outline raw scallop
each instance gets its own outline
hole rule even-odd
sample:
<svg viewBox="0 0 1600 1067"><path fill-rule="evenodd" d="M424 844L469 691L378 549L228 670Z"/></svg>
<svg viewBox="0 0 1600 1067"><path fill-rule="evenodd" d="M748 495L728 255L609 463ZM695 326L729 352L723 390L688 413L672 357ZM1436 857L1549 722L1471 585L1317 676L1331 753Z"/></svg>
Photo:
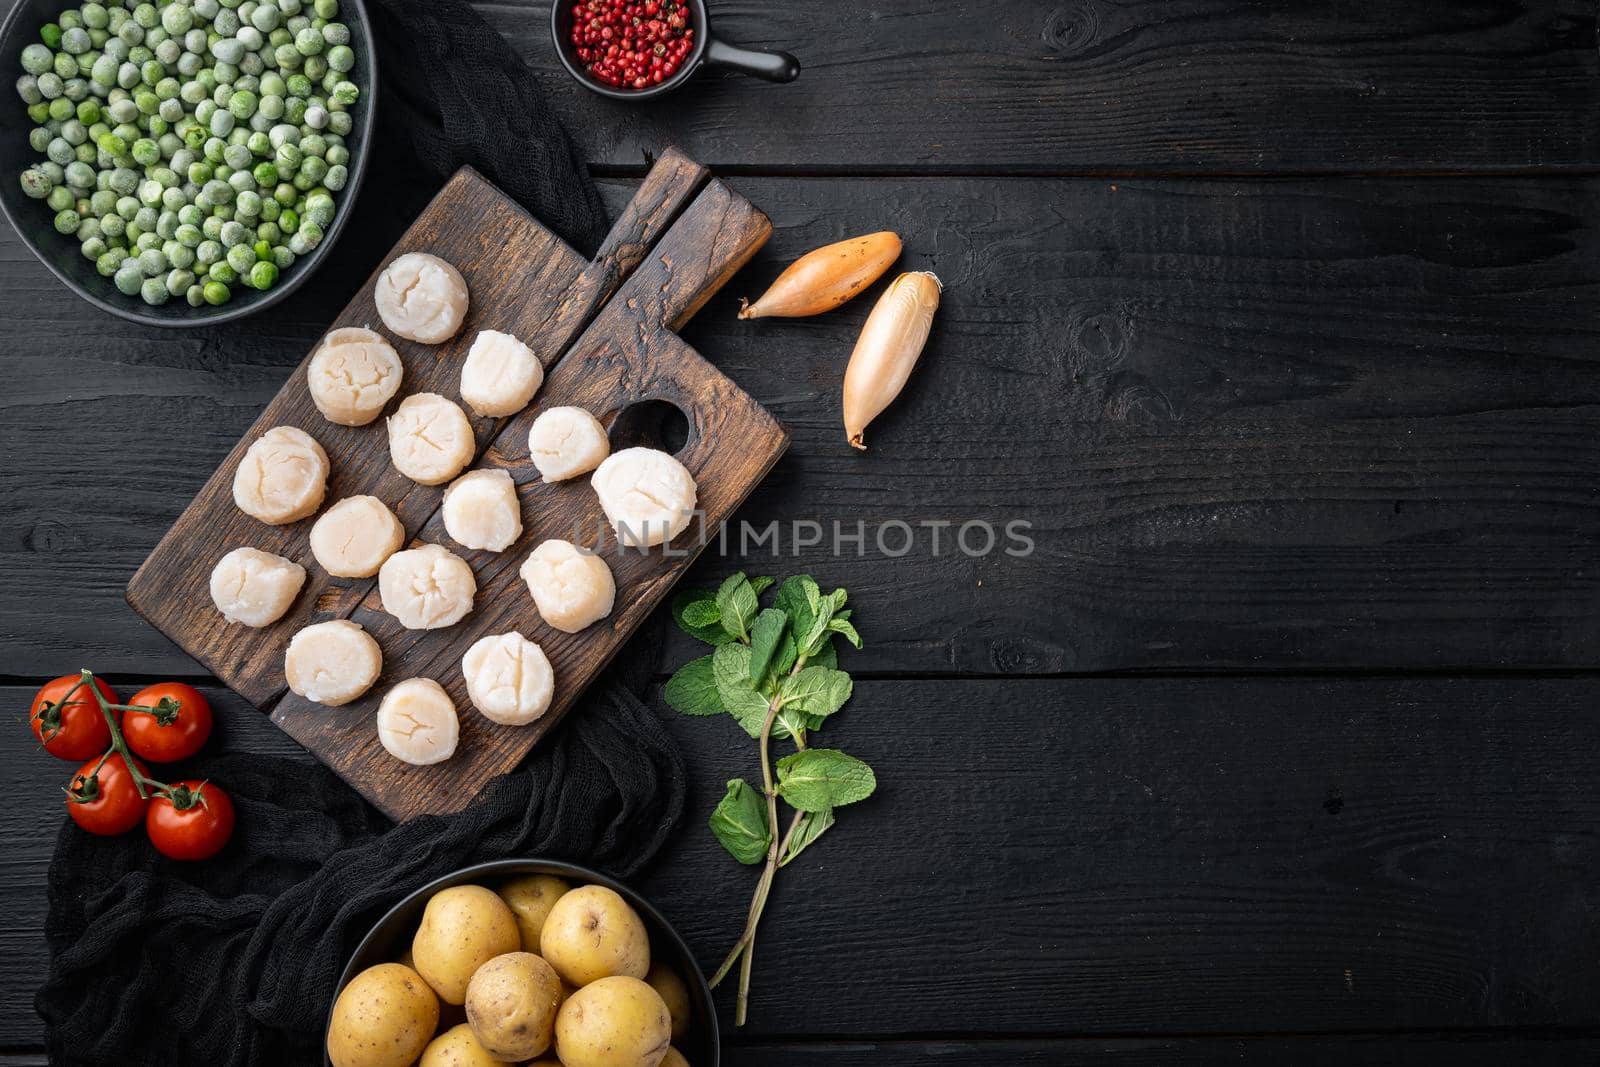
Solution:
<svg viewBox="0 0 1600 1067"><path fill-rule="evenodd" d="M318 563L332 576L350 578L369 577L377 573L384 561L401 548L405 540L405 529L390 509L378 498L370 496L354 496L339 500L314 522L309 537L311 550Z"/></svg>
<svg viewBox="0 0 1600 1067"><path fill-rule="evenodd" d="M420 484L436 485L451 480L470 463L475 453L476 444L470 422L458 405L443 396L432 393L421 393L406 397L387 422L392 462L401 473Z"/></svg>
<svg viewBox="0 0 1600 1067"><path fill-rule="evenodd" d="M459 721L454 703L440 684L432 679L418 677L399 682L384 695L376 715L376 727L381 744L392 755L408 764L424 766L442 762L454 754L459 740Z"/></svg>
<svg viewBox="0 0 1600 1067"><path fill-rule="evenodd" d="M425 544L418 548L396 553L383 563L379 572L379 592L384 609L407 629L436 629L450 626L462 620L472 609L477 586L471 567L458 556L439 545Z"/></svg>
<svg viewBox="0 0 1600 1067"><path fill-rule="evenodd" d="M510 726L526 725L538 719L549 707L553 691L553 669L539 645L526 639L521 633L514 631L483 638L471 646L462 659L462 668L470 698L477 709L493 722Z"/></svg>
<svg viewBox="0 0 1600 1067"><path fill-rule="evenodd" d="M332 423L347 426L363 426L373 421L399 389L404 374L399 356L386 339L372 330L352 327L330 331L307 365L307 378L310 394L319 411Z"/></svg>
<svg viewBox="0 0 1600 1067"><path fill-rule="evenodd" d="M280 425L266 432L248 448L236 471L233 483L234 500L241 510L267 524L280 525L300 520L314 513L324 498L329 470L328 456L316 440L298 428Z"/></svg>
<svg viewBox="0 0 1600 1067"><path fill-rule="evenodd" d="M306 572L302 566L284 557L252 548L238 548L228 553L215 565L210 578L210 594L217 608L228 622L263 628L281 618L293 603L304 584Z"/></svg>
<svg viewBox="0 0 1600 1067"><path fill-rule="evenodd" d="M615 582L609 567L597 554L583 551L569 541L553 539L538 544L521 568L520 573L526 582L540 615L548 625L567 633L576 633L610 614L615 601Z"/></svg>
<svg viewBox="0 0 1600 1067"><path fill-rule="evenodd" d="M562 481L594 470L609 454L610 446L606 431L595 416L583 408L565 406L547 409L535 419L529 433L529 448L532 461L547 483Z"/></svg>
<svg viewBox="0 0 1600 1067"><path fill-rule="evenodd" d="M480 416L505 416L515 414L527 405L543 381L543 368L532 350L513 335L486 329L478 334L462 367L460 381L461 398Z"/></svg>
<svg viewBox="0 0 1600 1067"><path fill-rule="evenodd" d="M633 547L649 547L669 541L687 528L692 518L697 498L696 485L688 470L670 454L654 449L635 447L613 454L598 467L591 480L605 514L612 524L622 545Z"/></svg>
<svg viewBox="0 0 1600 1067"><path fill-rule="evenodd" d="M520 506L515 486L509 473L503 470L472 470L452 482L445 492L442 505L442 517L449 536L464 547L497 552L504 550L522 534Z"/></svg>
<svg viewBox="0 0 1600 1067"><path fill-rule="evenodd" d="M459 271L445 260L424 253L408 253L398 257L385 268L375 284L374 301L383 323L398 336L429 344L436 344L451 338L460 328L469 304L468 288Z"/></svg>
<svg viewBox="0 0 1600 1067"><path fill-rule="evenodd" d="M359 624L346 620L334 620L305 627L296 633L289 644L285 659L285 676L291 690L308 700L332 707L344 705L362 696L377 679L382 670L382 653L377 643Z"/></svg>

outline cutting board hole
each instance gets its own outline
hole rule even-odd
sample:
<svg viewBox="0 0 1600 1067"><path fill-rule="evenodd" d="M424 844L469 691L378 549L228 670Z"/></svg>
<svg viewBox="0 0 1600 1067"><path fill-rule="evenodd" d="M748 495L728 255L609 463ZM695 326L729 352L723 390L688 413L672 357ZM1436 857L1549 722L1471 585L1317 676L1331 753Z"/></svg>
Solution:
<svg viewBox="0 0 1600 1067"><path fill-rule="evenodd" d="M653 399L633 404L619 411L611 424L609 435L613 451L631 447L645 447L657 449L676 455L688 441L689 425L686 414L675 405L665 400Z"/></svg>

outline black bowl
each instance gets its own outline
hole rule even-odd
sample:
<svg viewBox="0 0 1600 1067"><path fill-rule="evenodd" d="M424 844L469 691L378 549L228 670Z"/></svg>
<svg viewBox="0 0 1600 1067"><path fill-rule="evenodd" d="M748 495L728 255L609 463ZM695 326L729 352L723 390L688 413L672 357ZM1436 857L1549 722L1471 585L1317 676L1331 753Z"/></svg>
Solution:
<svg viewBox="0 0 1600 1067"><path fill-rule="evenodd" d="M544 874L562 878L573 885L598 884L616 891L640 914L649 930L653 954L675 966L688 988L693 1016L689 1038L677 1046L694 1067L720 1067L720 1040L712 996L704 976L687 944L665 918L639 894L606 875L566 862L535 859L505 859L471 866L440 878L412 892L387 912L357 946L339 979L339 992L358 974L369 967L398 959L409 945L430 896L441 890L466 883L492 886L495 882L523 875ZM328 1005L328 1024L331 1028L333 1003ZM324 1052L324 1066L332 1067Z"/></svg>
<svg viewBox="0 0 1600 1067"><path fill-rule="evenodd" d="M237 320L275 305L300 287L319 267L343 231L364 178L374 125L377 81L376 55L364 0L340 0L340 20L349 26L357 63L349 76L362 94L353 112L354 125L345 142L350 152L349 176L345 189L335 194L336 215L318 247L281 274L279 283L264 292L237 286L226 305L191 308L180 295L159 306L150 306L136 296L125 296L82 255L76 239L55 232L52 213L41 201L31 200L20 189L19 174L41 158L27 142L33 124L12 85L21 72L21 49L37 40L38 27L72 5L65 0L18 0L0 27L0 97L0 195L0 209L34 255L73 292L101 309L133 322L172 328L212 325Z"/></svg>
<svg viewBox="0 0 1600 1067"><path fill-rule="evenodd" d="M696 37L694 46L677 72L660 84L639 90L613 87L592 77L578 59L571 38L572 19L571 0L553 0L551 7L551 29L557 55L570 75L591 91L612 99L634 102L658 98L682 86L703 66L731 70L769 81L782 83L795 80L801 71L799 61L788 52L750 49L731 44L712 35L706 0L684 0L690 6Z"/></svg>

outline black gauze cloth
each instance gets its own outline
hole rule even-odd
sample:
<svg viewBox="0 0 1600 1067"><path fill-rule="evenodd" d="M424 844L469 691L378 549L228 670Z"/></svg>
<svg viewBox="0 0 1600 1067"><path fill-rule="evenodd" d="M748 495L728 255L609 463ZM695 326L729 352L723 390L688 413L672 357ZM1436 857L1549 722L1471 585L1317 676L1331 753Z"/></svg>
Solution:
<svg viewBox="0 0 1600 1067"><path fill-rule="evenodd" d="M235 800L238 822L232 841L212 860L183 864L160 857L140 832L117 838L96 838L65 822L48 877L50 973L36 1000L55 1067L287 1067L320 1063L325 1020L340 973L357 943L391 905L428 881L473 863L497 858L537 856L575 860L623 877L634 873L663 847L683 811L685 774L681 756L658 715L640 699L660 649L660 629L652 622L519 770L495 780L463 813L391 825L330 771L315 762L235 752L199 756L183 766L183 776L213 779ZM263 720L247 732L275 729Z"/></svg>
<svg viewBox="0 0 1600 1067"><path fill-rule="evenodd" d="M232 841L213 860L184 864L162 858L139 831L119 838L97 839L65 821L48 877L50 972L36 999L55 1067L291 1067L321 1063L324 1022L340 972L361 936L398 899L435 878L478 861L524 855L571 859L626 878L659 853L683 813L685 772L680 752L654 712L641 700L662 645L659 619L647 625L521 768L493 782L463 813L392 825L331 772L314 762L235 751L219 743L162 776L210 779L234 798L238 820ZM606 232L605 213L581 160L520 59L497 33L460 0L367 0L378 44L381 87L378 140L354 221L418 209L461 164L471 164L573 246L592 251ZM274 729L263 719L218 726L238 737Z"/></svg>

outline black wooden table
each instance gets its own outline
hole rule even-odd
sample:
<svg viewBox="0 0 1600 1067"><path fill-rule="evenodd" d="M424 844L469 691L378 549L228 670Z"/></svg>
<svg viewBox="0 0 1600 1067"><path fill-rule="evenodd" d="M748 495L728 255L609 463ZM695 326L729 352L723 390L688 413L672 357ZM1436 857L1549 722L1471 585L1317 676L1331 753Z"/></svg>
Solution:
<svg viewBox="0 0 1600 1067"><path fill-rule="evenodd" d="M909 522L923 532L913 552L703 560L700 583L743 565L849 587L870 646L851 660L858 696L829 735L879 768L881 789L781 880L758 960L751 1024L728 1044L731 1064L1397 1063L1589 1062L1600 1056L1600 786L1596 783L1600 642L1600 62L1591 0L1233 3L1212 0L714 1L729 36L798 52L808 69L787 88L711 76L672 99L632 109L587 96L555 68L543 5L512 1L481 8L541 73L616 208L659 148L674 143L720 171L775 219L772 244L688 330L688 339L788 423L794 448L741 513L749 521ZM125 607L120 592L134 568L393 239L403 219L371 199L314 284L270 317L198 334L141 330L87 309L1 232L0 637L11 726L0 734L10 800L0 814L0 1064L36 1064L44 882L63 766L34 752L20 720L39 680L88 664L127 684L199 669ZM836 392L866 302L814 321L738 324L733 304L810 246L881 227L906 235L905 264L941 274L946 298L923 371L860 456L843 441ZM699 825L725 778L748 769L748 740L720 724L675 721L694 774L694 820L643 884L710 963L734 937L751 883ZM1028 521L1037 551L1023 559L931 550L929 523ZM216 691L224 744L282 753L296 748L236 698Z"/></svg>

